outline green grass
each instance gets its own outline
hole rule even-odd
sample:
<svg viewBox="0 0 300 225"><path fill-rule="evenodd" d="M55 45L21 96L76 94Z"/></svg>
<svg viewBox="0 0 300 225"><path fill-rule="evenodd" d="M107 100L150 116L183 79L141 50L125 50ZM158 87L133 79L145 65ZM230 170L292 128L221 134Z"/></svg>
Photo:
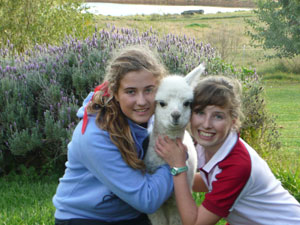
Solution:
<svg viewBox="0 0 300 225"><path fill-rule="evenodd" d="M265 77L266 105L268 112L275 116L280 135L279 140L281 143L281 148L277 151L271 152L266 159L275 176L281 181L283 186L300 202L300 123L300 86L299 75L294 74L293 78L289 75L277 71L275 75L280 76L280 79L274 79L274 75L270 76L268 75Z"/></svg>
<svg viewBox="0 0 300 225"><path fill-rule="evenodd" d="M47 225L54 224L54 213L55 209L52 203L52 198L55 192L57 185L57 180L50 179L48 182L46 178L41 181L30 181L27 176L14 176L16 177L4 178L0 178L0 191L1 195L0 202L0 225Z"/></svg>
<svg viewBox="0 0 300 225"><path fill-rule="evenodd" d="M196 28L201 27L199 28L209 27L209 25L205 24L193 23L185 26L187 27L191 27Z"/></svg>
<svg viewBox="0 0 300 225"><path fill-rule="evenodd" d="M266 82L265 89L266 87L266 99L267 103L266 106L269 112L277 117L276 120L279 126L279 130L281 134L280 140L282 144L282 150L300 154L300 90L300 82L294 81L285 80L282 78L281 80L271 81Z"/></svg>

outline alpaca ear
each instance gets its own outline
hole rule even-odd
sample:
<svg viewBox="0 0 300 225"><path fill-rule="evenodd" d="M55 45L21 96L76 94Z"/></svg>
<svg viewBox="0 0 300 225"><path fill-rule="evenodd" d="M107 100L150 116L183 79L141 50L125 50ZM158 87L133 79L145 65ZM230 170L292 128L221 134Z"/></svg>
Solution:
<svg viewBox="0 0 300 225"><path fill-rule="evenodd" d="M200 77L205 70L204 63L201 64L195 68L185 76L185 79L188 84L193 87L198 83Z"/></svg>

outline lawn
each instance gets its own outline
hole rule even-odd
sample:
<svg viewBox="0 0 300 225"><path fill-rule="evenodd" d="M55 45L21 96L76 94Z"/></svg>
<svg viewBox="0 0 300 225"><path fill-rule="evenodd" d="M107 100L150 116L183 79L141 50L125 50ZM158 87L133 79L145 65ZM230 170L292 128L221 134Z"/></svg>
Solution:
<svg viewBox="0 0 300 225"><path fill-rule="evenodd" d="M270 113L276 117L276 121L278 125L280 134L281 149L277 154L278 158L282 164L287 164L286 167L296 167L293 169L299 170L300 168L300 104L300 82L296 81L292 82L288 81L273 80L266 82L265 87L266 93L267 109Z"/></svg>
<svg viewBox="0 0 300 225"><path fill-rule="evenodd" d="M52 198L55 192L56 188L58 182L57 179L49 178L49 180L46 178L39 181L29 179L27 175L20 176L14 175L16 176L11 175L11 176L4 178L0 178L0 191L1 195L0 202L0 225L49 225L54 224L54 214L55 210L52 202Z"/></svg>

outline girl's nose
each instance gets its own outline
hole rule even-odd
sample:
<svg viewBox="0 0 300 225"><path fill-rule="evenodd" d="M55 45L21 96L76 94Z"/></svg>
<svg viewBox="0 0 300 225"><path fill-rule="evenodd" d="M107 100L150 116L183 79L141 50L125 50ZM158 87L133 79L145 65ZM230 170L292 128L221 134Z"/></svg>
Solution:
<svg viewBox="0 0 300 225"><path fill-rule="evenodd" d="M145 105L146 103L146 99L144 95L145 94L140 93L139 95L138 93L137 100L137 104L140 105Z"/></svg>
<svg viewBox="0 0 300 225"><path fill-rule="evenodd" d="M205 118L203 118L203 127L206 128L211 128L211 120L209 116L205 116Z"/></svg>

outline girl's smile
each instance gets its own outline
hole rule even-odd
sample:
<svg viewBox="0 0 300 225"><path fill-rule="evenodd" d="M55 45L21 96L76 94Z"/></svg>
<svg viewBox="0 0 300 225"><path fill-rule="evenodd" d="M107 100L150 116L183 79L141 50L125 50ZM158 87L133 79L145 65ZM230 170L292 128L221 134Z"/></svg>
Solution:
<svg viewBox="0 0 300 225"><path fill-rule="evenodd" d="M199 145L200 144L207 151L209 151L214 154L221 146L225 140L229 133L234 123L231 117L228 109L213 105L208 105L203 110L199 110L195 109L192 114L191 123L191 128L193 135Z"/></svg>

